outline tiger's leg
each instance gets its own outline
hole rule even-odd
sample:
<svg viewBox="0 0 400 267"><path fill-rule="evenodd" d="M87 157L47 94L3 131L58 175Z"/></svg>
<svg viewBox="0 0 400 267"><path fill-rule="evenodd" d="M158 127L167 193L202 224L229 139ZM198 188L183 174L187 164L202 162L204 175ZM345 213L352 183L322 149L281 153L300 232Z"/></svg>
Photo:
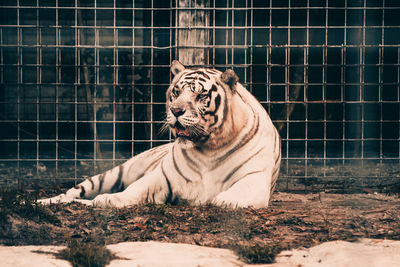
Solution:
<svg viewBox="0 0 400 267"><path fill-rule="evenodd" d="M237 182L231 187L227 190L220 193L212 200L212 204L213 203L220 206L227 206L235 208L238 207L243 207L266 208L268 205L276 179L278 175L271 175L273 170L267 170L265 171L257 172L249 174L241 179Z"/></svg>
<svg viewBox="0 0 400 267"><path fill-rule="evenodd" d="M85 204L103 207L115 207L119 208L137 204L147 202L157 203L159 204L164 203L172 196L170 185L167 179L163 174L161 167L161 163L159 163L156 169L130 185L123 191L118 193L104 194L99 195L92 200L85 200L81 202Z"/></svg>
<svg viewBox="0 0 400 267"><path fill-rule="evenodd" d="M50 198L38 200L38 202L43 204L60 203L64 203L74 201L78 199L92 199L101 194L118 192L123 190L131 184L156 168L159 163L168 152L172 144L166 144L144 152L130 159L126 162L104 173L96 175L87 179L73 188L69 189L66 193ZM92 202L83 200L79 202L87 204Z"/></svg>
<svg viewBox="0 0 400 267"><path fill-rule="evenodd" d="M243 207L266 208L268 205L272 194L275 188L279 174L281 161L280 142L276 142L273 152L269 146L267 151L266 149L266 154L262 157L254 159L254 161L248 163L248 165L244 167L250 170L254 170L258 169L258 166L264 166L264 169L256 172L251 171L241 179L235 183L228 189L218 194L212 201L212 203L222 206L239 207ZM279 139L279 135L276 133L275 138Z"/></svg>

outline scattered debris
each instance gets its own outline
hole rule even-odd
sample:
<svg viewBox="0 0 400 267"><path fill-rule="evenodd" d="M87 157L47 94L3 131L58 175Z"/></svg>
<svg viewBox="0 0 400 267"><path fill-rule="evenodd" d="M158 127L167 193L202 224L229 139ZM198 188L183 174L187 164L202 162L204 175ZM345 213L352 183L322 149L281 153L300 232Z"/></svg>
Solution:
<svg viewBox="0 0 400 267"><path fill-rule="evenodd" d="M227 248L233 249L245 261L253 263L267 263L273 261L275 255L282 250L314 246L327 241L339 240L354 241L363 238L400 240L400 199L396 196L376 194L300 194L278 193L274 194L270 207L266 209L225 209L211 205L197 206L190 206L186 204L166 205L146 204L119 209L88 207L78 203L62 204L54 204L47 207L35 204L34 192L28 193L3 191L0 197L0 213L7 215L0 225L0 244L13 245L41 244L46 245L68 245L68 242L80 242L89 246L101 246L123 242L147 241L151 240L172 243L182 243L212 247ZM30 209L35 212L23 211L24 204Z"/></svg>

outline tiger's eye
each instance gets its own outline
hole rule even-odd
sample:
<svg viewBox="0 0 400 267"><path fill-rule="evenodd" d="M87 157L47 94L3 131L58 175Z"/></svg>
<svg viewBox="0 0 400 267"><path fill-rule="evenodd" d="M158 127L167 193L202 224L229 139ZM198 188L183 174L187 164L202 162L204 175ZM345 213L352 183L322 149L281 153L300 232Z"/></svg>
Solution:
<svg viewBox="0 0 400 267"><path fill-rule="evenodd" d="M196 96L196 100L198 101L201 100L205 100L207 97L207 95L205 94L199 94Z"/></svg>
<svg viewBox="0 0 400 267"><path fill-rule="evenodd" d="M178 97L180 93L180 91L176 89L176 88L175 86L172 90L172 94L174 97Z"/></svg>

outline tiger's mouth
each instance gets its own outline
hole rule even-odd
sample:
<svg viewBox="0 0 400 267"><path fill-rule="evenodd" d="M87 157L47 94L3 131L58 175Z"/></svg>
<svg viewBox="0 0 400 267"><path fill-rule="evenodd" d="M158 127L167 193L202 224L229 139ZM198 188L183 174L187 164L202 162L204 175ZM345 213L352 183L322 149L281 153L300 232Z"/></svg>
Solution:
<svg viewBox="0 0 400 267"><path fill-rule="evenodd" d="M175 138L179 139L182 141L190 141L196 143L202 143L206 142L209 138L210 136L205 134L205 133L200 131L198 128L191 126L186 126L182 125L178 120L174 125L171 125L171 129Z"/></svg>
<svg viewBox="0 0 400 267"><path fill-rule="evenodd" d="M191 136L187 128L184 127L181 123L177 122L176 123L173 128L174 132L176 137L181 137L189 139L191 139Z"/></svg>

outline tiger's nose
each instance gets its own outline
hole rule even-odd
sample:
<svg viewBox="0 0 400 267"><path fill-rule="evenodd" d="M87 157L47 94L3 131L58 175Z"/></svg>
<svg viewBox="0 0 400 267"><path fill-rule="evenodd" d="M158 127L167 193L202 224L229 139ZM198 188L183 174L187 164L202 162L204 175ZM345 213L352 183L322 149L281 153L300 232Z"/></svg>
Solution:
<svg viewBox="0 0 400 267"><path fill-rule="evenodd" d="M185 112L185 110L181 108L170 108L171 111L175 117L178 117L184 114Z"/></svg>

